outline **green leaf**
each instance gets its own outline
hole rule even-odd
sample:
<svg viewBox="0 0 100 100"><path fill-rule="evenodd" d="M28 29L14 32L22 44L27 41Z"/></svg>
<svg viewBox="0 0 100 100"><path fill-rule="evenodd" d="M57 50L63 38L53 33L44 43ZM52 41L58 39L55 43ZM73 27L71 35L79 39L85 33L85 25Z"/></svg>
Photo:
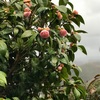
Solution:
<svg viewBox="0 0 100 100"><path fill-rule="evenodd" d="M76 100L80 100L79 99L81 95L79 91L75 86L73 89L73 92L75 96Z"/></svg>
<svg viewBox="0 0 100 100"><path fill-rule="evenodd" d="M20 11L18 13L13 16L20 17L20 18L23 17L23 13L24 12Z"/></svg>
<svg viewBox="0 0 100 100"><path fill-rule="evenodd" d="M7 75L2 71L0 71L0 75L1 74L5 77L7 77Z"/></svg>
<svg viewBox="0 0 100 100"><path fill-rule="evenodd" d="M74 52L72 50L68 50L69 56L68 54L69 60L73 62L75 58Z"/></svg>
<svg viewBox="0 0 100 100"><path fill-rule="evenodd" d="M83 17L81 15L77 15L76 17L81 23L85 24Z"/></svg>
<svg viewBox="0 0 100 100"><path fill-rule="evenodd" d="M61 42L57 37L57 41L60 49L62 48L62 46Z"/></svg>
<svg viewBox="0 0 100 100"><path fill-rule="evenodd" d="M32 31L30 30L26 30L21 36L21 38L26 38L31 36L32 35Z"/></svg>
<svg viewBox="0 0 100 100"><path fill-rule="evenodd" d="M13 97L13 100L21 100L17 97Z"/></svg>
<svg viewBox="0 0 100 100"><path fill-rule="evenodd" d="M18 34L19 30L18 28L14 28L14 35L16 36Z"/></svg>
<svg viewBox="0 0 100 100"><path fill-rule="evenodd" d="M5 11L1 9L0 8L0 13L3 13Z"/></svg>
<svg viewBox="0 0 100 100"><path fill-rule="evenodd" d="M7 49L5 56L7 59L8 61L9 57L9 53Z"/></svg>
<svg viewBox="0 0 100 100"><path fill-rule="evenodd" d="M74 44L71 46L71 50L74 52L76 52L78 49L76 44Z"/></svg>
<svg viewBox="0 0 100 100"><path fill-rule="evenodd" d="M0 100L6 100L4 98L0 98Z"/></svg>
<svg viewBox="0 0 100 100"><path fill-rule="evenodd" d="M19 10L21 10L21 5L17 3L15 3L16 8Z"/></svg>
<svg viewBox="0 0 100 100"><path fill-rule="evenodd" d="M72 14L72 13L71 9L67 8L67 12L68 14Z"/></svg>
<svg viewBox="0 0 100 100"><path fill-rule="evenodd" d="M49 0L43 0L44 6L48 6Z"/></svg>
<svg viewBox="0 0 100 100"><path fill-rule="evenodd" d="M78 26L80 27L80 21L76 18L75 18L70 19Z"/></svg>
<svg viewBox="0 0 100 100"><path fill-rule="evenodd" d="M64 24L64 28L66 29L68 33L71 33L72 30L70 25L68 24Z"/></svg>
<svg viewBox="0 0 100 100"><path fill-rule="evenodd" d="M76 76L79 76L79 70L77 68L73 68L74 72Z"/></svg>
<svg viewBox="0 0 100 100"><path fill-rule="evenodd" d="M84 46L82 45L78 45L78 47L83 53L87 55L87 52Z"/></svg>
<svg viewBox="0 0 100 100"><path fill-rule="evenodd" d="M84 98L85 99L87 95L86 90L84 87L85 86L79 85L77 85L77 88L80 92L82 96L82 98Z"/></svg>
<svg viewBox="0 0 100 100"><path fill-rule="evenodd" d="M11 5L17 1L15 0L10 0L10 5Z"/></svg>
<svg viewBox="0 0 100 100"><path fill-rule="evenodd" d="M0 40L0 53L2 56L6 56L5 55L7 51L7 47L6 43L2 40Z"/></svg>
<svg viewBox="0 0 100 100"><path fill-rule="evenodd" d="M38 4L41 6L47 6L48 4L48 0L37 0Z"/></svg>
<svg viewBox="0 0 100 100"><path fill-rule="evenodd" d="M6 83L7 85L6 74L4 72L0 71L0 86L6 87L5 86Z"/></svg>
<svg viewBox="0 0 100 100"><path fill-rule="evenodd" d="M68 12L67 11L67 10L66 6L61 5L59 6L55 6L58 10L64 13Z"/></svg>
<svg viewBox="0 0 100 100"><path fill-rule="evenodd" d="M2 31L2 33L5 34L3 35L8 34L13 32L13 29L11 28L7 28Z"/></svg>
<svg viewBox="0 0 100 100"><path fill-rule="evenodd" d="M83 33L88 33L86 31L82 30L78 30L74 32Z"/></svg>
<svg viewBox="0 0 100 100"><path fill-rule="evenodd" d="M37 100L37 98L33 97L32 100Z"/></svg>
<svg viewBox="0 0 100 100"><path fill-rule="evenodd" d="M40 12L50 9L47 7L41 7L37 9L37 12L40 13Z"/></svg>
<svg viewBox="0 0 100 100"><path fill-rule="evenodd" d="M75 34L74 35L74 36L77 40L78 41L80 42L81 40L81 36L77 33Z"/></svg>
<svg viewBox="0 0 100 100"><path fill-rule="evenodd" d="M16 28L18 28L24 31L25 31L25 27L21 25L16 25Z"/></svg>
<svg viewBox="0 0 100 100"><path fill-rule="evenodd" d="M70 5L70 6L73 11L73 9L74 7L72 3L70 2L67 3Z"/></svg>
<svg viewBox="0 0 100 100"><path fill-rule="evenodd" d="M55 30L51 29L49 30L56 35L58 35L58 34Z"/></svg>
<svg viewBox="0 0 100 100"><path fill-rule="evenodd" d="M69 65L69 60L67 55L63 53L60 53L65 57L60 59L61 62Z"/></svg>
<svg viewBox="0 0 100 100"><path fill-rule="evenodd" d="M70 94L71 88L69 85L66 89L66 93L67 95Z"/></svg>
<svg viewBox="0 0 100 100"><path fill-rule="evenodd" d="M65 58L63 58L59 60L61 61L61 62L65 64L68 64L68 60L67 62Z"/></svg>
<svg viewBox="0 0 100 100"><path fill-rule="evenodd" d="M6 100L12 100L8 98L5 98L7 99L3 99Z"/></svg>
<svg viewBox="0 0 100 100"><path fill-rule="evenodd" d="M76 67L78 68L80 72L82 72L82 68L79 66Z"/></svg>
<svg viewBox="0 0 100 100"><path fill-rule="evenodd" d="M68 0L59 0L59 5L65 5L66 6L68 2Z"/></svg>
<svg viewBox="0 0 100 100"><path fill-rule="evenodd" d="M57 57L53 56L52 56L51 60L51 64L55 66L56 66L57 60L58 60Z"/></svg>
<svg viewBox="0 0 100 100"><path fill-rule="evenodd" d="M64 79L65 80L69 79L68 78L68 73L66 68L64 67L63 67L60 74L60 77Z"/></svg>
<svg viewBox="0 0 100 100"><path fill-rule="evenodd" d="M25 46L26 48L30 48L32 46L33 42L34 38L35 39L38 34L37 32L32 31L32 36L29 38L28 39L25 44L27 44Z"/></svg>

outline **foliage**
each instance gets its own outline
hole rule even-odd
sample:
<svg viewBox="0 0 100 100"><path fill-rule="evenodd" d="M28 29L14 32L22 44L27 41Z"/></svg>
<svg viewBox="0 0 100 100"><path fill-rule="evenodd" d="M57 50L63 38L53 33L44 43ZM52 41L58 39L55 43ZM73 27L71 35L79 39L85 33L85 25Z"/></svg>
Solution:
<svg viewBox="0 0 100 100"><path fill-rule="evenodd" d="M87 53L84 46L82 45L77 45L79 44L77 43L81 41L81 38L80 33L87 33L83 30L76 30L74 25L76 24L79 28L81 24L84 24L84 20L81 15L76 12L74 14L73 5L73 4L67 0L59 0L59 5L55 5L51 0L23 0L9 0L9 3L5 0L3 1L1 0L0 3L0 57L0 86L1 84L0 90L0 94L1 100L11 100L7 98L10 98L16 100L68 100L68 99L71 93L72 94L75 100L85 99L86 95L86 91L82 80L79 75L79 72L80 68L76 65L73 63L75 59L75 53L79 48L84 54L88 54ZM6 76L4 73L8 74L7 75L7 83L6 80ZM62 30L63 28L63 31L59 31ZM42 31L45 30L47 31Z"/></svg>

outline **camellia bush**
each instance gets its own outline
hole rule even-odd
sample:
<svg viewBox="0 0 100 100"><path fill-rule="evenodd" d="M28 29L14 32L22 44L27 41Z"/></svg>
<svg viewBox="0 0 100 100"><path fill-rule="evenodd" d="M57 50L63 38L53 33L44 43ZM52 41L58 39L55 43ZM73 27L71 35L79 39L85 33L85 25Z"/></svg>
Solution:
<svg viewBox="0 0 100 100"><path fill-rule="evenodd" d="M73 4L68 0L59 0L58 5L54 4L51 0L10 0L8 1L4 0L0 0L0 100L71 100L72 97L74 98L72 100L81 100L79 99L85 100L86 96L86 90L83 82L79 75L80 71L80 67L74 64L75 57L75 53L79 48L84 54L88 54L87 53L83 45L78 44L81 40L80 33L87 33L83 30L75 29L76 26L80 27L81 24L84 24L84 20L80 14L74 8Z"/></svg>

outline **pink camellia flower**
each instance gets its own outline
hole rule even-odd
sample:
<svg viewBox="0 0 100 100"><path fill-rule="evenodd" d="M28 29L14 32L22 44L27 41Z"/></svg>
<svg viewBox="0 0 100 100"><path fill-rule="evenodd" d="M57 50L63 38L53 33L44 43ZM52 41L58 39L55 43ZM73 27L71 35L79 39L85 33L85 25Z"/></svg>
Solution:
<svg viewBox="0 0 100 100"><path fill-rule="evenodd" d="M78 11L76 10L74 10L73 13L74 15L78 15Z"/></svg>
<svg viewBox="0 0 100 100"><path fill-rule="evenodd" d="M60 36L62 36L62 37L67 35L68 32L64 29L60 29Z"/></svg>
<svg viewBox="0 0 100 100"><path fill-rule="evenodd" d="M45 30L43 30L40 32L40 36L43 38L46 38L50 37L49 31Z"/></svg>
<svg viewBox="0 0 100 100"><path fill-rule="evenodd" d="M24 17L29 17L31 15L31 11L28 7L24 9Z"/></svg>

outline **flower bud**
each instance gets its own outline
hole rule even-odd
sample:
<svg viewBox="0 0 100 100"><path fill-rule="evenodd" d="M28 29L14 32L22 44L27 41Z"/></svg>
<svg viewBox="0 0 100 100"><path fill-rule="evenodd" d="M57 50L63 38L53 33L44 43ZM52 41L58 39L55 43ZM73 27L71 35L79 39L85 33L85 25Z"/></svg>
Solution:
<svg viewBox="0 0 100 100"><path fill-rule="evenodd" d="M31 11L28 7L24 9L24 17L29 17L31 15Z"/></svg>
<svg viewBox="0 0 100 100"><path fill-rule="evenodd" d="M23 0L24 3L28 3L32 1L31 0Z"/></svg>
<svg viewBox="0 0 100 100"><path fill-rule="evenodd" d="M62 37L67 35L68 32L64 29L60 29L60 36L62 36Z"/></svg>
<svg viewBox="0 0 100 100"><path fill-rule="evenodd" d="M62 15L61 12L57 11L57 16L60 21L62 19Z"/></svg>
<svg viewBox="0 0 100 100"><path fill-rule="evenodd" d="M74 15L78 15L78 11L74 10L73 13Z"/></svg>
<svg viewBox="0 0 100 100"><path fill-rule="evenodd" d="M63 70L62 69L61 65L60 67L59 65L57 69L59 70L57 71L59 71Z"/></svg>
<svg viewBox="0 0 100 100"><path fill-rule="evenodd" d="M50 37L49 31L45 30L43 30L40 32L40 36L43 38L46 38Z"/></svg>

